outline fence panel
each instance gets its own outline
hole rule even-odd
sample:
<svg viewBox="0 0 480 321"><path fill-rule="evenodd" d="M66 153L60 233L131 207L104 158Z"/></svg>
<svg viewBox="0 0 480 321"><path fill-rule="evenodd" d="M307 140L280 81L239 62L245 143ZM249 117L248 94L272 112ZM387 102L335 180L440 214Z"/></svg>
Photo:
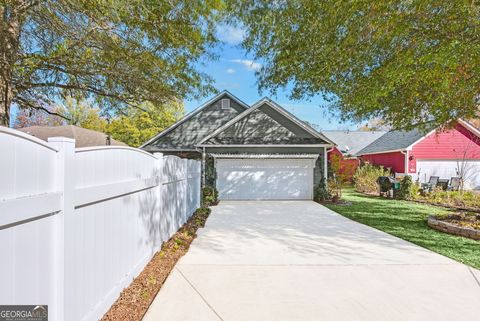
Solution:
<svg viewBox="0 0 480 321"><path fill-rule="evenodd" d="M55 231L58 220L58 215L54 215L61 210L61 191L57 190L55 185L56 181L57 151L46 143L29 135L7 128L0 127L0 149L2 153L0 159L0 254L1 258L0 271L0 304L34 304L39 303L55 306L56 302L55 283L55 260L56 250L55 243L56 235Z"/></svg>
<svg viewBox="0 0 480 321"><path fill-rule="evenodd" d="M0 149L6 152L0 161L0 250L6 264L0 264L0 302L7 304L49 304L50 320L97 320L105 313L121 292L142 269L160 247L193 213L200 203L200 165L198 161L189 161L172 156L152 155L141 150L127 147L106 147L73 149L74 141L62 138L46 143L14 130L0 128Z"/></svg>

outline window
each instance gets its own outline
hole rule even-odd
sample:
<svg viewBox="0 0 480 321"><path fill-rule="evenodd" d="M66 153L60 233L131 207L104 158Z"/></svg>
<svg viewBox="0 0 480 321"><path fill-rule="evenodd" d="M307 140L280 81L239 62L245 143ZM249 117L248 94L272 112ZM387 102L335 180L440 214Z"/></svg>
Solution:
<svg viewBox="0 0 480 321"><path fill-rule="evenodd" d="M222 99L221 102L221 109L229 109L230 107L230 99Z"/></svg>

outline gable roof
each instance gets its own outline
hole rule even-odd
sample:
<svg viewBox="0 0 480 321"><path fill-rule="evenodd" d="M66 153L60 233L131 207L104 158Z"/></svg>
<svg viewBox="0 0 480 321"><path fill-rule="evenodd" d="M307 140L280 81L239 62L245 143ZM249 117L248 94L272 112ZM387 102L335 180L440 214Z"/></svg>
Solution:
<svg viewBox="0 0 480 321"><path fill-rule="evenodd" d="M236 102L238 105L244 109L248 109L249 106L227 90L223 90L223 91L216 95L212 98L186 115L181 119L166 129L151 138L138 148L144 148L146 147L156 140L168 134L173 131L181 125L191 119L205 109L220 99L225 96Z"/></svg>
<svg viewBox="0 0 480 321"><path fill-rule="evenodd" d="M71 125L67 125L63 126L35 126L20 128L18 130L48 142L48 137L65 137L75 139L75 147L80 148L80 147L103 146L107 145L107 135L104 133ZM110 145L127 146L125 143L110 138Z"/></svg>
<svg viewBox="0 0 480 321"><path fill-rule="evenodd" d="M306 134L310 139L305 138L297 143L302 144L322 144L335 145L329 139L300 120L271 100L267 98L263 98L248 109L226 123L205 137L197 146L208 146L217 137L251 115L259 111L262 107L266 105L289 122L299 130ZM280 138L278 135L275 143L278 143L281 138L291 139L291 137L284 137L286 128L278 122L274 120L270 116L270 122L273 122L278 127ZM261 144L273 143L272 141L262 136L257 136L258 143ZM244 138L243 143L256 143L250 138ZM290 131L288 131L289 134L294 134ZM280 132L282 128L284 132Z"/></svg>
<svg viewBox="0 0 480 321"><path fill-rule="evenodd" d="M427 134L419 129L414 129L409 131L396 130L388 132L364 148L359 151L356 155L360 156L360 155L385 152L402 150L406 149Z"/></svg>
<svg viewBox="0 0 480 321"><path fill-rule="evenodd" d="M338 150L344 155L354 155L361 150L379 138L387 132L383 131L358 131L332 130L330 131L322 131L322 135L323 134L332 141L336 143Z"/></svg>
<svg viewBox="0 0 480 321"><path fill-rule="evenodd" d="M427 136L435 130L433 130L426 132L416 128L409 131L397 130L390 131L385 134L355 154L358 156L368 154L383 153L404 150L408 149L412 145L416 143L423 138ZM480 131L472 125L466 121L459 119L457 122L478 137L480 137Z"/></svg>

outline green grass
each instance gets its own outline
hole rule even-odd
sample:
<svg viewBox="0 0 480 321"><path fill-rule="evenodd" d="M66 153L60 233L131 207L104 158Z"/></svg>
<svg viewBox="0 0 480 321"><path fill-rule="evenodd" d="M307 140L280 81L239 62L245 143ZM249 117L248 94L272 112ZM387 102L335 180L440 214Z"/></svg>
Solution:
<svg viewBox="0 0 480 321"><path fill-rule="evenodd" d="M348 189L344 191L343 199L353 204L349 205L338 205L326 204L327 207L348 218L388 233L448 257L476 268L480 268L480 241L454 236L431 229L426 222L428 215L446 214L447 210L443 208L411 202L387 199L374 196L369 196L356 192L352 189Z"/></svg>

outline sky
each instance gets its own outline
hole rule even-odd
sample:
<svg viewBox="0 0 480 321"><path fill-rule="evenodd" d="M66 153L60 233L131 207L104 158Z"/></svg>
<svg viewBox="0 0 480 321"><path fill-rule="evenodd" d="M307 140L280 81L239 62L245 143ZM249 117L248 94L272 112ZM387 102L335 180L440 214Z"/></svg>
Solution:
<svg viewBox="0 0 480 321"><path fill-rule="evenodd" d="M321 107L326 104L322 97L315 97L309 100L292 100L288 98L289 94L288 90L280 90L276 96L270 96L268 92L259 93L255 71L261 68L261 64L253 60L240 46L244 33L241 29L230 26L223 26L217 30L217 36L223 42L214 48L214 51L219 57L216 61L209 62L207 66L198 68L212 77L215 81L214 86L220 91L225 90L229 91L247 104L251 105L266 96L272 99L299 118L304 121L314 124L316 129L326 130L347 129L353 130L359 126L349 122L341 123L340 119L329 113L326 109ZM200 100L186 100L185 105L186 111L190 112L210 99L212 97L206 97Z"/></svg>

